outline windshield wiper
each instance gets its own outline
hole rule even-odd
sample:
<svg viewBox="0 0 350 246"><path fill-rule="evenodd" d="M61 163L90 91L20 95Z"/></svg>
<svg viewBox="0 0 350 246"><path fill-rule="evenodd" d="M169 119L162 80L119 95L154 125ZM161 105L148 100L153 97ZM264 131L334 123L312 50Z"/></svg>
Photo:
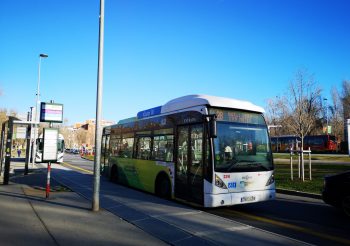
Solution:
<svg viewBox="0 0 350 246"><path fill-rule="evenodd" d="M270 170L271 169L265 166L261 163L253 163L252 166L259 167L267 171L268 171Z"/></svg>
<svg viewBox="0 0 350 246"><path fill-rule="evenodd" d="M245 166L249 168L251 168L258 167L263 169L264 170L269 171L270 169L259 162L259 163L253 160L250 161L246 160L238 160L234 162L233 161L230 167L226 170L228 171L232 170L232 169L237 167L239 168ZM245 164L247 165L244 165Z"/></svg>

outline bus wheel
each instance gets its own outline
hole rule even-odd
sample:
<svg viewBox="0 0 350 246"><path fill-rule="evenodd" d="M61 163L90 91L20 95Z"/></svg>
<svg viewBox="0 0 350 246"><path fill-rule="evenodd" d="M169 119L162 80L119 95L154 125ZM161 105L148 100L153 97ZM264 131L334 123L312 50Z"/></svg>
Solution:
<svg viewBox="0 0 350 246"><path fill-rule="evenodd" d="M168 199L172 198L171 197L171 185L169 179L165 174L162 174L157 177L156 182L155 192L157 196Z"/></svg>
<svg viewBox="0 0 350 246"><path fill-rule="evenodd" d="M110 181L116 183L118 183L118 169L116 165L113 165L113 166L111 170L110 177Z"/></svg>

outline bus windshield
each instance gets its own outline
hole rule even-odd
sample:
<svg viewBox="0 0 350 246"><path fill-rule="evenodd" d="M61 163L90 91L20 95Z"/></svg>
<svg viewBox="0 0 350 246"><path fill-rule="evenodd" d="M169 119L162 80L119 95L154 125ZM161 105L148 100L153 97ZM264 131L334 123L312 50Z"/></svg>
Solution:
<svg viewBox="0 0 350 246"><path fill-rule="evenodd" d="M270 148L268 132L266 125L256 124L247 124L231 122L217 122L217 138L214 139L215 161L215 171L220 172L245 172L266 171L273 170L272 154Z"/></svg>

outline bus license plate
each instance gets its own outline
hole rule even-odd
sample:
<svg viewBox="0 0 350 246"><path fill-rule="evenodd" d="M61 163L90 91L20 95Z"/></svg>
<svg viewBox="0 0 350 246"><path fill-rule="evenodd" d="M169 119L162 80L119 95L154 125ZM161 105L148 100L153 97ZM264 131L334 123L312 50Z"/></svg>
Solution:
<svg viewBox="0 0 350 246"><path fill-rule="evenodd" d="M255 196L245 196L247 197L242 197L241 200L241 202L246 202L255 201Z"/></svg>

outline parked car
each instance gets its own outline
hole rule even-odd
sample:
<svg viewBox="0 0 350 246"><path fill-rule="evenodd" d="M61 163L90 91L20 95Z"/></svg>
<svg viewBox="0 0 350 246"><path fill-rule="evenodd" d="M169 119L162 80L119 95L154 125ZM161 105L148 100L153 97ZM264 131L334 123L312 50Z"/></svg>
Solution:
<svg viewBox="0 0 350 246"><path fill-rule="evenodd" d="M73 149L71 153L75 154L79 154L80 153L79 149Z"/></svg>
<svg viewBox="0 0 350 246"><path fill-rule="evenodd" d="M350 216L350 171L346 171L338 174L326 176L324 178L324 187L322 193L322 197L325 203L329 204L342 209L345 213L346 215Z"/></svg>

